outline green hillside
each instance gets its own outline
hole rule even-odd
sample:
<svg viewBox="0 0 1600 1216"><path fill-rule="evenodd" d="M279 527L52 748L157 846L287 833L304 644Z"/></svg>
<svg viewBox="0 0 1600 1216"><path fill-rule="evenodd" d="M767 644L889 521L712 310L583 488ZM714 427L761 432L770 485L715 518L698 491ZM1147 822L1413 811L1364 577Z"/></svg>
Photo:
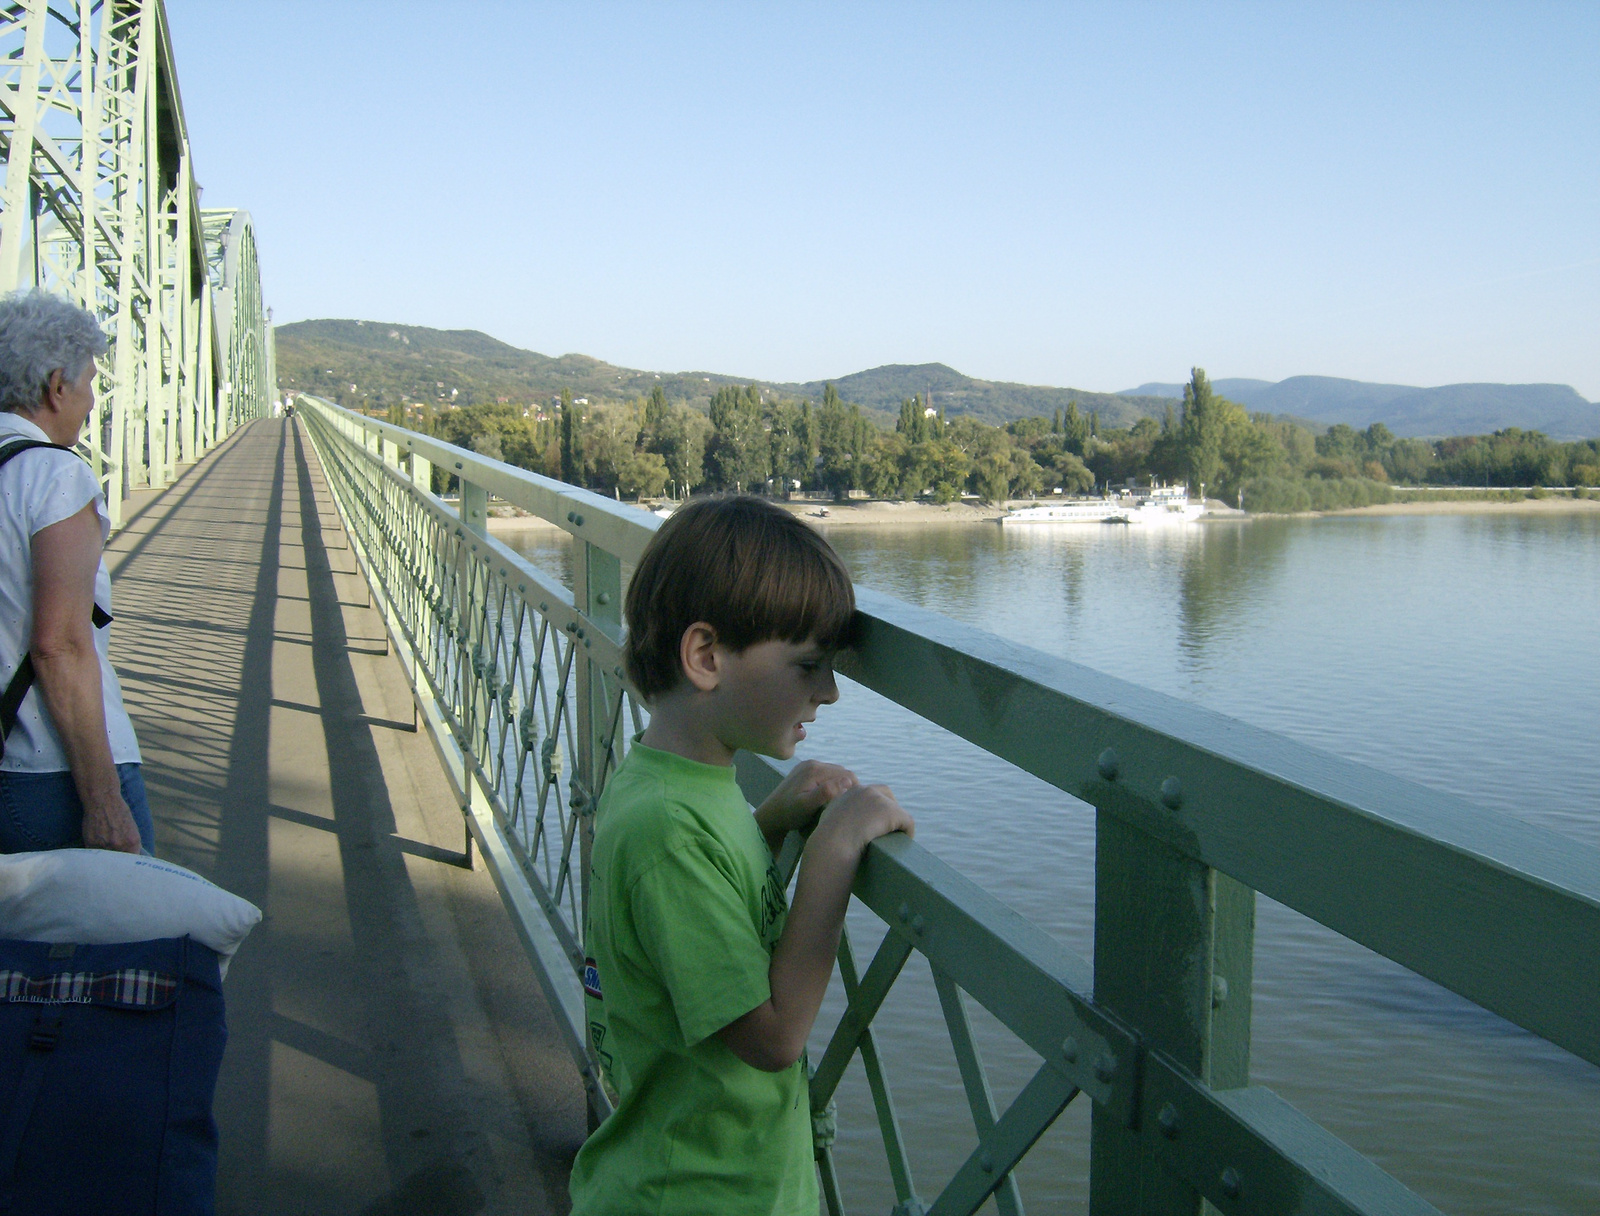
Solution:
<svg viewBox="0 0 1600 1216"><path fill-rule="evenodd" d="M930 394L933 405L944 407L948 416L969 415L996 425L1024 417L1049 417L1075 400L1081 412L1097 411L1105 426L1128 426L1143 416L1161 418L1173 398L1153 396L1130 396L1073 389L980 380L966 376L941 363L917 365L890 365L845 376L833 382L842 397L874 410L895 411L902 400L920 393ZM813 399L821 396L823 381L773 387Z"/></svg>
<svg viewBox="0 0 1600 1216"><path fill-rule="evenodd" d="M278 374L282 388L326 396L344 404L386 407L402 401L466 405L492 404L503 398L517 404L549 403L564 387L595 400L621 400L646 395L659 383L672 400L697 400L704 406L719 385L744 382L734 377L703 373L658 374L617 367L585 355L569 354L556 358L513 347L479 331L438 329L356 320L311 320L276 328Z"/></svg>
<svg viewBox="0 0 1600 1216"><path fill-rule="evenodd" d="M553 357L513 347L478 331L451 331L359 320L314 320L279 326L276 331L278 372L282 388L325 396L344 404L384 408L404 401L465 406L497 403L548 404L565 388L596 403L645 397L658 384L669 399L705 409L719 386L752 383L768 393L820 401L825 382L791 383L762 381L710 372L658 373L616 366L584 355ZM969 415L994 425L1029 416L1049 416L1075 399L1082 411L1098 410L1104 426L1127 426L1141 417L1161 417L1171 402L1168 398L1119 395L973 379L942 364L890 365L832 380L843 399L857 403L881 423L892 422L902 400L927 391L949 417Z"/></svg>

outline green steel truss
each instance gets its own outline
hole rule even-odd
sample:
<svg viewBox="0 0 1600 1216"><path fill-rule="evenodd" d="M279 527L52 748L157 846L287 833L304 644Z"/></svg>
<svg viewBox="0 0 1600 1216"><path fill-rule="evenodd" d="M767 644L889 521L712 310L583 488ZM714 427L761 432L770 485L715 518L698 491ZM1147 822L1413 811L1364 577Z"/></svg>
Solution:
<svg viewBox="0 0 1600 1216"><path fill-rule="evenodd" d="M1083 960L916 843L897 836L872 845L854 892L888 927L864 969L846 935L839 960L849 1003L810 1079L818 1159L830 1212L844 1211L832 1162L832 1095L851 1059L860 1057L877 1113L899 1213L973 1213L992 1195L1001 1214L1023 1210L1011 1169L1079 1094L1091 1101L1091 1210L1099 1216L1222 1213L1426 1213L1435 1209L1268 1090L1248 1084L1255 892L1260 891L1600 1065L1600 851L870 592L860 592L862 643L840 662L841 672L1087 803L1097 816L1095 960ZM592 1118L604 1118L609 1102L585 1037L580 981L587 846L594 803L642 717L620 666L622 566L637 561L657 522L635 509L309 397L300 400L338 509L477 840L588 1085ZM929 961L966 1095L975 1146L931 1203L919 1197L878 1047L875 1015L914 950ZM561 587L486 533L489 494L551 521L573 536L573 587ZM1004 1111L996 1110L967 1016L975 1000L1038 1055L1037 1072ZM740 754L740 782L754 803L778 780L766 762ZM459 509L428 492L434 464L461 479ZM783 860L792 867L801 841L792 835Z"/></svg>
<svg viewBox="0 0 1600 1216"><path fill-rule="evenodd" d="M22 0L0 8L0 156L4 156L4 185L0 189L0 293L37 286L70 298L99 317L111 343L96 383L97 404L80 444L102 478L114 523L120 523L123 500L132 489L169 485L179 465L192 461L243 422L267 413L275 387L270 313L263 309L253 230L247 212L201 210L164 9L160 0Z"/></svg>

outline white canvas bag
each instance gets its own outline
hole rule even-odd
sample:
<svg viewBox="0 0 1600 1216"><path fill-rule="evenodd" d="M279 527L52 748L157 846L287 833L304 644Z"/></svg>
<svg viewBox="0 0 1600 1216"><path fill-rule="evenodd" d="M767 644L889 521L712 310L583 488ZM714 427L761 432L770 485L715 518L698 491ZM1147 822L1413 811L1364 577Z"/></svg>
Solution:
<svg viewBox="0 0 1600 1216"><path fill-rule="evenodd" d="M60 849L0 856L0 938L51 943L108 944L190 936L219 954L223 975L236 949L263 915L256 906L180 866L141 855L96 849Z"/></svg>

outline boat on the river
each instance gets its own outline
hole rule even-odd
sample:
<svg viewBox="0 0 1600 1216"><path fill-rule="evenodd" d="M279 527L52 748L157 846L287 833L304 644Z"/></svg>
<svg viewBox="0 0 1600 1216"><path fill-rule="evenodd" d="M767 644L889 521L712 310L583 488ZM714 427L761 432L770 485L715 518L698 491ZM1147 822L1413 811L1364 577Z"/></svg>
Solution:
<svg viewBox="0 0 1600 1216"><path fill-rule="evenodd" d="M1190 501L1186 486L1136 485L1130 482L1110 489L1101 497L1079 497L1011 510L998 519L1003 524L1111 523L1162 525L1190 522L1203 513L1204 506Z"/></svg>
<svg viewBox="0 0 1600 1216"><path fill-rule="evenodd" d="M1128 522L1126 510L1118 505L1115 499L1108 497L1077 497L1043 505L1014 509L999 517L999 523L1007 524Z"/></svg>

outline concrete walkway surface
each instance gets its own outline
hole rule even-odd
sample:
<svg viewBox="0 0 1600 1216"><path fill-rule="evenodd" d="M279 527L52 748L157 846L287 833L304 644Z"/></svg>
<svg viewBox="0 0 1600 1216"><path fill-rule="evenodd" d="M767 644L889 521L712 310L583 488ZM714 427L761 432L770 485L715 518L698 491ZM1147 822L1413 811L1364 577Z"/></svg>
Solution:
<svg viewBox="0 0 1600 1216"><path fill-rule="evenodd" d="M259 420L236 433L164 491L139 495L106 554L114 584L112 652L142 749L160 856L191 868L262 907L265 919L240 950L225 985L230 1035L216 1101L221 1137L218 1210L224 1216L399 1216L565 1213L567 1168L586 1130L582 1087L487 873L462 868L463 823L426 733L417 733L409 689L356 569L308 437L296 420Z"/></svg>

